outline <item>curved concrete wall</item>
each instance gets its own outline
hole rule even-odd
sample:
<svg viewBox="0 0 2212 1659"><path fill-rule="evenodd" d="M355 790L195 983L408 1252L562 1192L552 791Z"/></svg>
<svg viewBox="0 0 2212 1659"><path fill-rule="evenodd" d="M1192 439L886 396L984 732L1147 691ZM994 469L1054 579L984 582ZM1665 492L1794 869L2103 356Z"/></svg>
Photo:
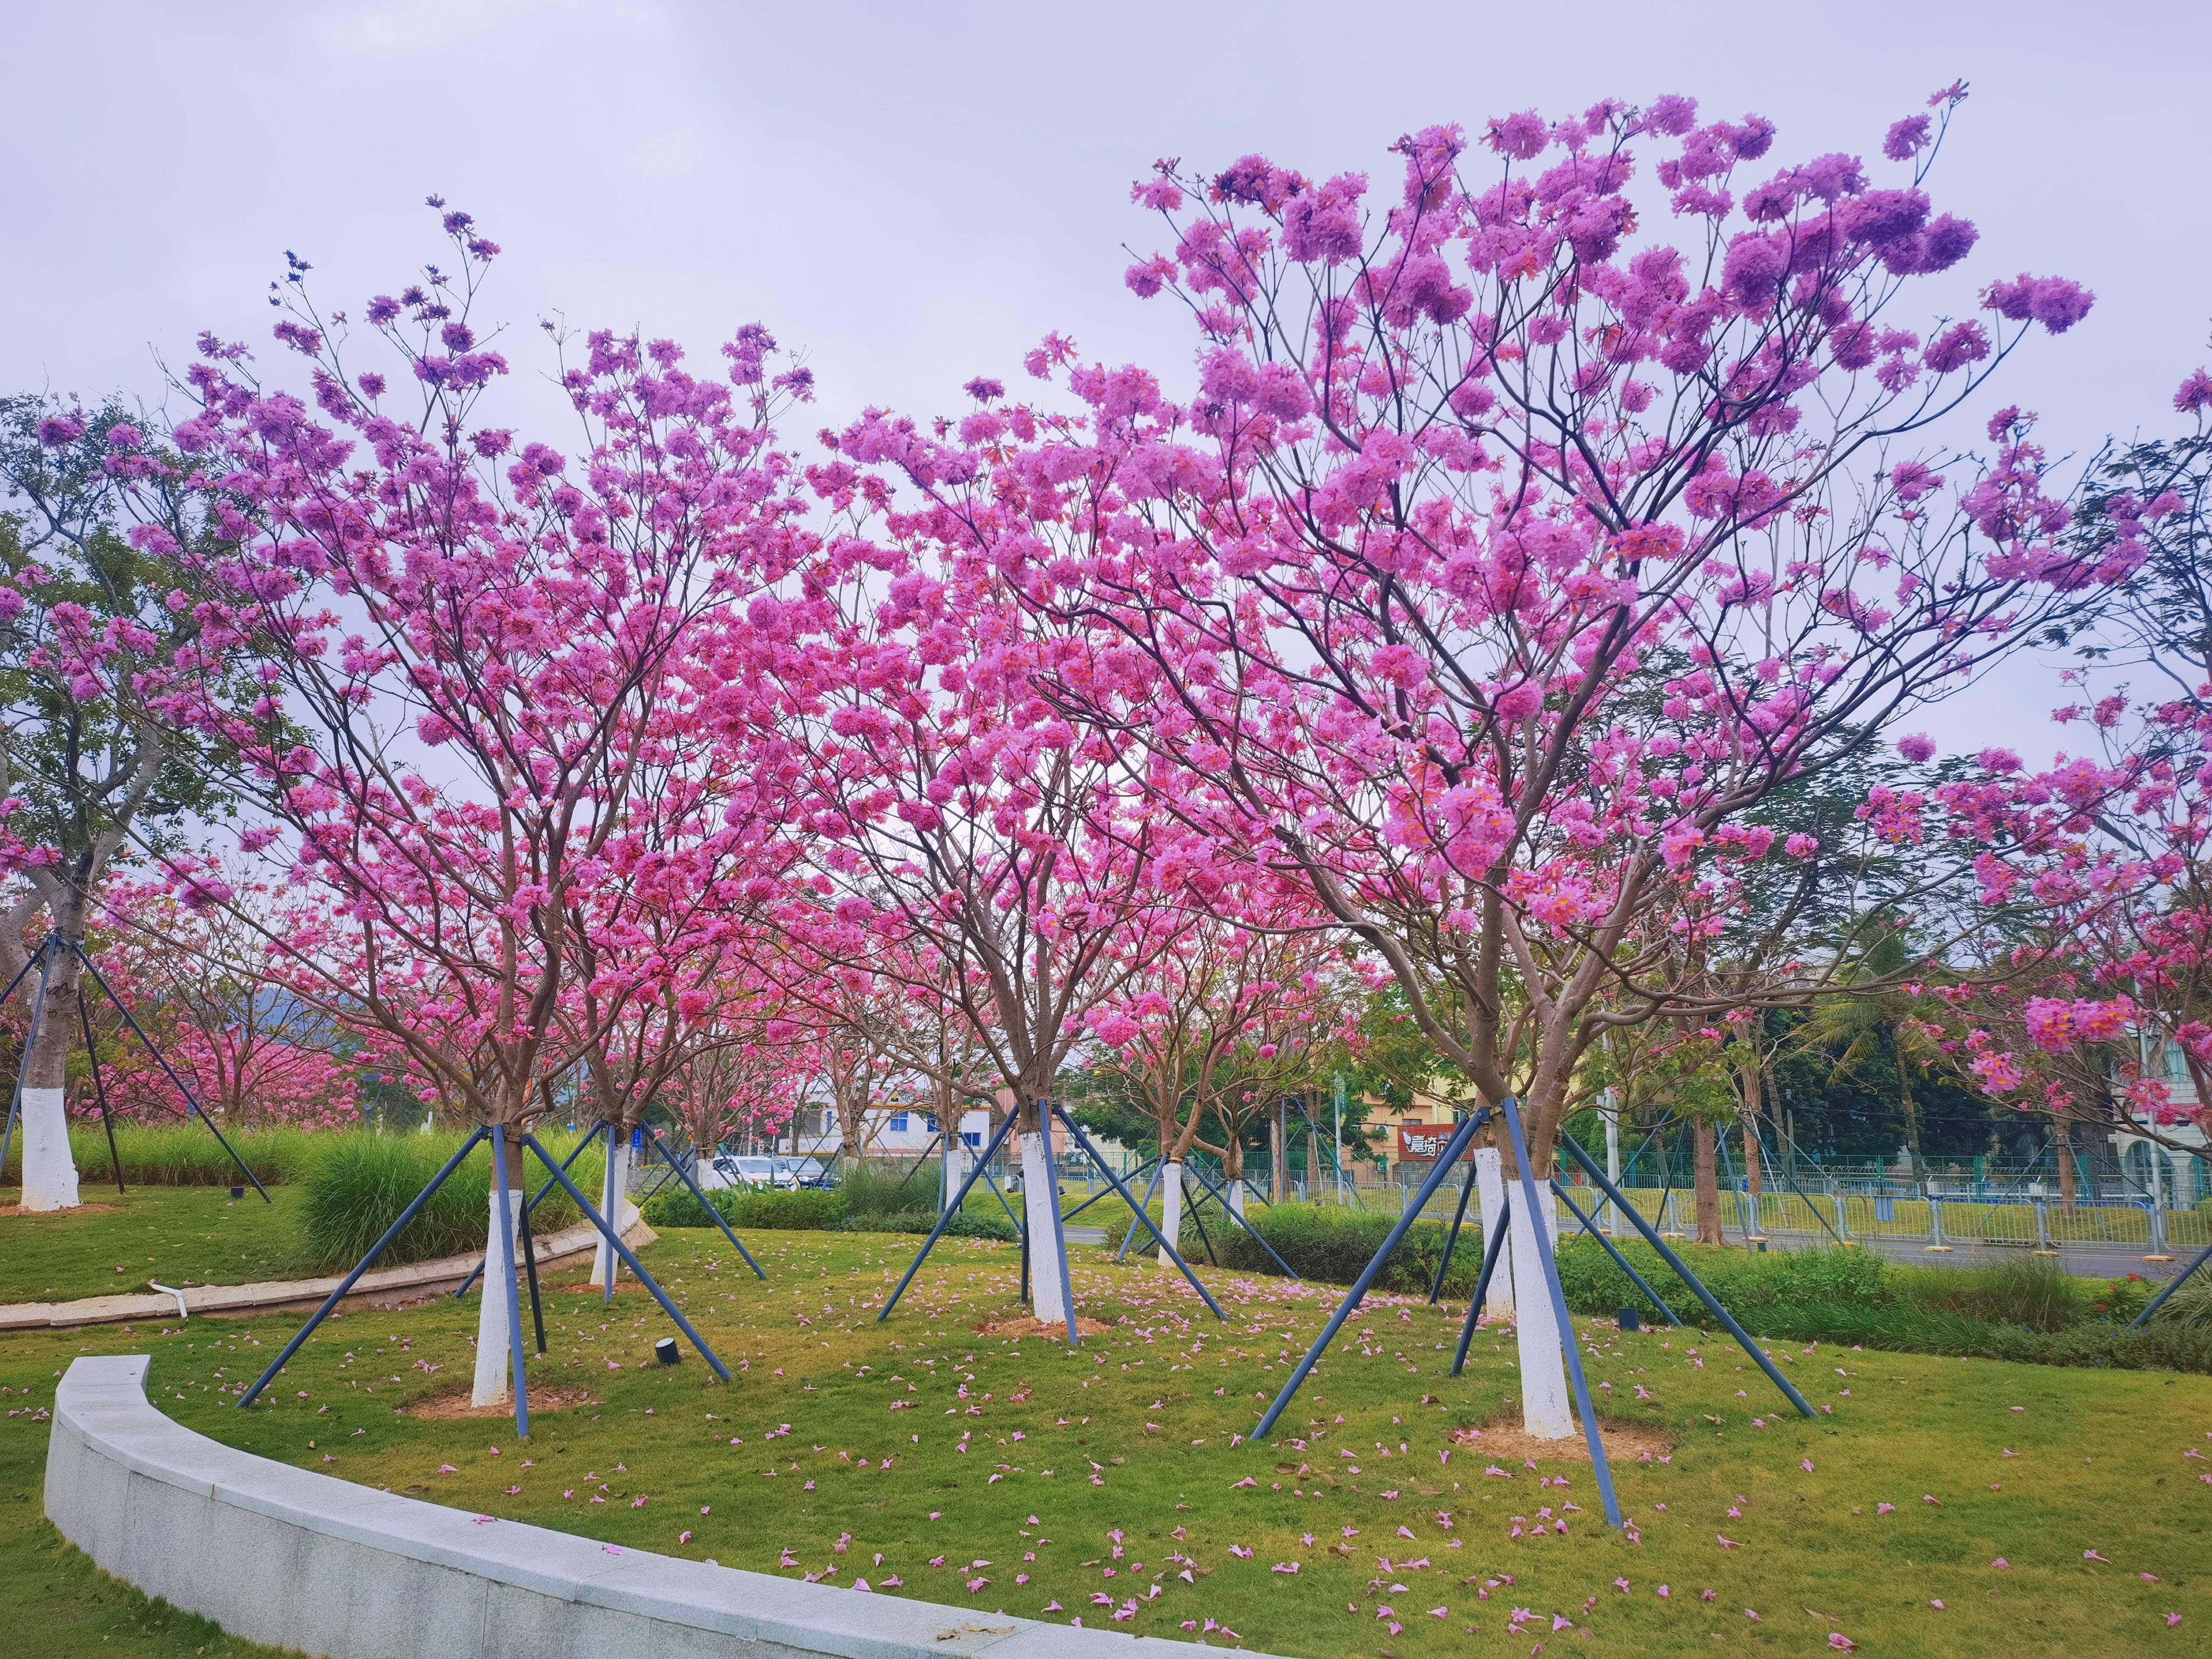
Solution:
<svg viewBox="0 0 2212 1659"><path fill-rule="evenodd" d="M181 1427L152 1407L144 1393L147 1356L79 1358L60 1383L51 1427L45 1510L62 1534L112 1575L255 1641L336 1659L687 1659L746 1655L750 1659L910 1659L945 1653L1004 1659L1190 1659L1187 1644L1006 1618L672 1559L402 1498L239 1452Z"/></svg>

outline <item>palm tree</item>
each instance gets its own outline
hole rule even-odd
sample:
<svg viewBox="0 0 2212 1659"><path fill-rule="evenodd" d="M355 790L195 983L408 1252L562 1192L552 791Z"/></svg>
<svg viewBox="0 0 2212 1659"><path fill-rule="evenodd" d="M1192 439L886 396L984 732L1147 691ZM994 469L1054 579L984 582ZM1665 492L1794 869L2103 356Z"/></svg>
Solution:
<svg viewBox="0 0 2212 1659"><path fill-rule="evenodd" d="M1800 1048L1823 1049L1838 1055L1832 1075L1846 1079L1887 1057L1894 1072L1911 1154L1917 1164L1922 1156L1922 1138L1913 1084L1915 1077L1926 1079L1948 1062L1931 1030L1938 1008L1924 994L1896 980L1912 958L1899 929L1886 930L1844 978L1844 989L1817 1000L1796 1036Z"/></svg>

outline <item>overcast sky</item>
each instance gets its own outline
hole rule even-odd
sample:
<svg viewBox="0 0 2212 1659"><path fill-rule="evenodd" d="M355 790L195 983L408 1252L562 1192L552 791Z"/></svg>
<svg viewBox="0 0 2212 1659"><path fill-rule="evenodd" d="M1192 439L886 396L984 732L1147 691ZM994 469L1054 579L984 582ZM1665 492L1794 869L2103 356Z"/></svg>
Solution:
<svg viewBox="0 0 2212 1659"><path fill-rule="evenodd" d="M1841 149L1875 155L1886 125L1954 77L1972 84L1932 186L1939 206L1978 222L1977 277L2030 270L2073 276L2098 292L2095 312L2064 338L2033 340L1990 397L2041 410L2054 448L2086 452L2107 434L2167 430L2172 387L2203 360L2212 306L2212 8L2201 3L1668 4L1309 3L680 3L676 0L403 0L152 5L79 1L5 8L0 37L8 76L0 388L157 395L156 353L179 362L199 330L265 340L267 285L289 247L311 261L324 304L351 305L443 253L424 195L468 208L504 249L483 314L507 319L518 368L543 367L529 325L548 314L675 337L699 353L755 319L809 356L829 420L872 401L925 413L959 407L963 380L1018 372L1019 354L1051 328L1073 336L1087 356L1182 364L1189 338L1165 306L1145 307L1122 289L1123 244L1153 245L1127 186L1162 155L1211 169L1253 149L1312 174L1392 168L1389 141L1421 125L1686 92L1711 119L1756 111L1778 122L1778 161ZM2051 702L2047 672L1947 710L1946 749L2024 736L2024 709Z"/></svg>

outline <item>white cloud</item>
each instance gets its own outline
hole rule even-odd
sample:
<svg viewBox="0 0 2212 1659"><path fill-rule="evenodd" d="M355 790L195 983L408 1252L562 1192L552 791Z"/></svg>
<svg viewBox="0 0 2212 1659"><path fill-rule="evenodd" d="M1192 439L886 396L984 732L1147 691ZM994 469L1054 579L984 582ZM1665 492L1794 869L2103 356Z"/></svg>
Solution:
<svg viewBox="0 0 2212 1659"><path fill-rule="evenodd" d="M704 157L705 147L699 136L688 129L676 126L649 136L623 151L620 158L627 169L645 179L658 181L672 179L695 168Z"/></svg>
<svg viewBox="0 0 2212 1659"><path fill-rule="evenodd" d="M518 21L550 10L574 15L584 9L584 0L386 0L386 3L356 9L326 21L321 30L327 42L340 51L363 56L398 56L452 48L482 38Z"/></svg>

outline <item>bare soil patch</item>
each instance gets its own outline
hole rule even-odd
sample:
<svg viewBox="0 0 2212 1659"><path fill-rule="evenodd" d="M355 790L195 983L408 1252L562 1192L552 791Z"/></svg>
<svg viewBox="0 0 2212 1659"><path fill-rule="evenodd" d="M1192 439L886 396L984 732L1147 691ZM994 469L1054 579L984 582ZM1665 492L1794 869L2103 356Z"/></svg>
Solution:
<svg viewBox="0 0 2212 1659"><path fill-rule="evenodd" d="M0 1217L13 1217L25 1215L59 1217L63 1218L109 1212L119 1207L112 1203L82 1202L76 1206L64 1209L47 1211L27 1211L19 1203L0 1205Z"/></svg>
<svg viewBox="0 0 2212 1659"><path fill-rule="evenodd" d="M1044 1322L1031 1316L988 1322L975 1328L979 1334L1024 1337L1030 1336L1049 1336L1058 1340L1065 1340L1066 1327L1063 1320ZM1078 1315L1075 1329L1079 1336L1103 1334L1109 1328L1103 1322Z"/></svg>
<svg viewBox="0 0 2212 1659"><path fill-rule="evenodd" d="M429 1420L452 1420L472 1419L513 1419L513 1398L481 1407L471 1404L471 1384L459 1383L400 1408L398 1414ZM598 1398L581 1387L532 1387L528 1390L528 1406L532 1413L558 1411L599 1404Z"/></svg>
<svg viewBox="0 0 2212 1659"><path fill-rule="evenodd" d="M1517 1419L1504 1419L1476 1428L1461 1428L1450 1437L1455 1445L1492 1461L1590 1462L1588 1443L1579 1431L1565 1440L1541 1439L1528 1434ZM1670 1453L1671 1443L1658 1431L1607 1424L1600 1428L1608 1462L1635 1461Z"/></svg>

